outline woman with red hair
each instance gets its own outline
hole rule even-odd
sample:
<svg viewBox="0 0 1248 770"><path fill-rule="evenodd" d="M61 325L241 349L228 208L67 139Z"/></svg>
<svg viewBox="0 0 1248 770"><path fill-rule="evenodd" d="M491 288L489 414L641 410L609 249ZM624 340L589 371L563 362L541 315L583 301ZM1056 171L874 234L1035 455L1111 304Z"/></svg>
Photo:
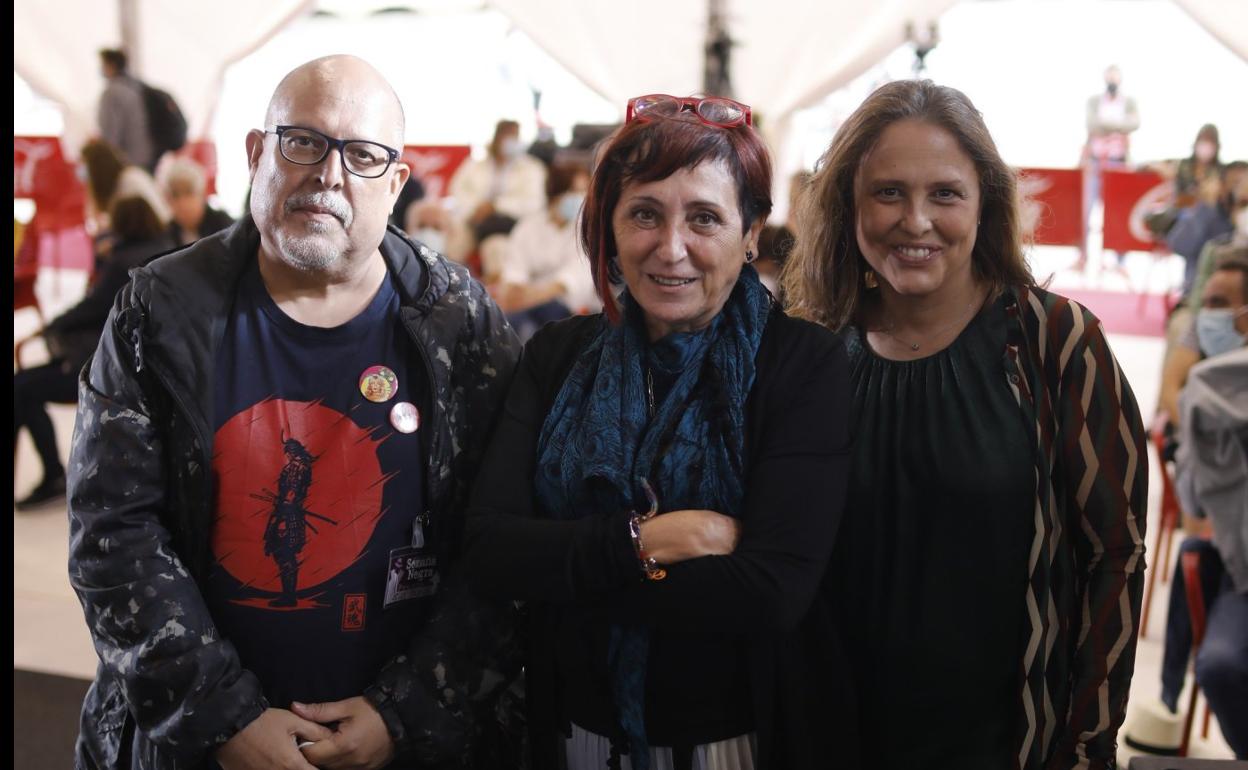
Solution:
<svg viewBox="0 0 1248 770"><path fill-rule="evenodd" d="M530 340L477 482L468 517L469 570L479 592L526 601L529 635L526 668L532 766L674 768L834 767L827 726L847 723L840 713L843 677L835 630L815 596L840 522L848 449L846 356L839 339L816 325L786 317L751 266L771 203L769 154L751 125L749 107L727 99L653 95L630 100L627 123L603 149L585 203L580 232L606 312L550 324Z"/></svg>

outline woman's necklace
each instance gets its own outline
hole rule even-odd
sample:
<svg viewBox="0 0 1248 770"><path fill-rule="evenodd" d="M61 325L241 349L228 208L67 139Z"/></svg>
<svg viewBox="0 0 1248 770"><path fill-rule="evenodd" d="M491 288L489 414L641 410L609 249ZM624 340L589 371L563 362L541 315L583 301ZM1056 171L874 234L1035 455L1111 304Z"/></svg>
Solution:
<svg viewBox="0 0 1248 770"><path fill-rule="evenodd" d="M937 338L946 331L966 321L976 306L976 301L972 300L961 314L952 322L942 326L927 336L929 340ZM911 342L897 335L892 331L897 327L890 321L887 326L879 329L880 332L909 348L912 352L918 352L923 343Z"/></svg>

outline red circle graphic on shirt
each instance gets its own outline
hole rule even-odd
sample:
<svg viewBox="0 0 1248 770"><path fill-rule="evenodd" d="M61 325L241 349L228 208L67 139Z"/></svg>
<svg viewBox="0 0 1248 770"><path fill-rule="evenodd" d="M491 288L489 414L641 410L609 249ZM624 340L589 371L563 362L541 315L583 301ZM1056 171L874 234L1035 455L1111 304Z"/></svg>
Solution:
<svg viewBox="0 0 1248 770"><path fill-rule="evenodd" d="M285 547L298 553L297 591L311 588L331 579L361 556L382 514L383 477L376 450L382 439L374 439L369 430L359 427L346 415L317 402L301 402L270 399L258 403L234 416L217 431L214 441L213 467L218 485L211 547L218 563L244 586L273 594L282 591L277 556L266 552L266 534L282 504L287 519L294 515L306 524L298 545Z"/></svg>

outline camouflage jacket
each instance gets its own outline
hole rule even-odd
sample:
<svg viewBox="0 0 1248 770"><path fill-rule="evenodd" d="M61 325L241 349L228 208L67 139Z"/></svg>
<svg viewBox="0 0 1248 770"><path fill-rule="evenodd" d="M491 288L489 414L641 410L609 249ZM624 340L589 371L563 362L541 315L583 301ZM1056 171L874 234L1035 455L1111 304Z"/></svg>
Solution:
<svg viewBox="0 0 1248 770"><path fill-rule="evenodd" d="M219 636L198 584L209 565L213 502L211 409L214 359L240 279L259 246L259 233L249 217L229 229L154 261L134 273L131 283L118 295L96 353L80 375L78 414L69 473L70 581L81 600L101 663L84 705L76 758L79 767L192 768L205 766L212 751L260 714L266 705L257 677L242 667L232 644ZM496 305L466 271L391 229L381 249L399 286L402 323L416 344L428 381L424 443L428 463L425 486L446 569L427 623L415 633L406 653L389 662L364 694L383 716L404 764L425 767L494 767L505 762L496 753L513 747L499 699L519 669L512 606L487 603L467 593L458 558L466 492L503 399L520 347Z"/></svg>

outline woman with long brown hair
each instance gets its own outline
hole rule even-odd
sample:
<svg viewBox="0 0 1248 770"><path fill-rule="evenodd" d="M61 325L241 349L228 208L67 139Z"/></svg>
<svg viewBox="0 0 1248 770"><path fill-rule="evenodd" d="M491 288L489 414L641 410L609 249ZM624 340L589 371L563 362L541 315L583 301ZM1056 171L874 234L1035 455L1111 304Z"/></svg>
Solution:
<svg viewBox="0 0 1248 770"><path fill-rule="evenodd" d="M860 749L874 768L1111 768L1133 664L1143 563L1147 460L1139 411L1096 318L1081 306L1037 287L1024 258L1014 173L1002 160L979 113L963 93L925 81L901 81L880 88L841 126L801 199L796 250L786 266L784 285L790 312L842 332L850 355L854 450L845 521L825 586L849 634L862 725Z"/></svg>

